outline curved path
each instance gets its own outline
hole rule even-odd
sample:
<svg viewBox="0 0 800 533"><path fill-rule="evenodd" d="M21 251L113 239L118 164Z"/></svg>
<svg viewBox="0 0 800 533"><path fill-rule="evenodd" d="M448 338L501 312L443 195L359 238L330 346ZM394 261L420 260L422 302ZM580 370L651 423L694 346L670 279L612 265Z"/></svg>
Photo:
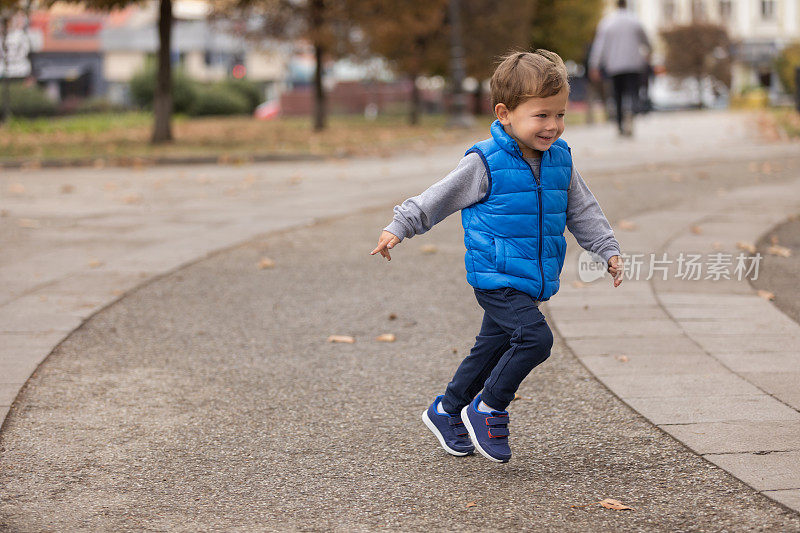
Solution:
<svg viewBox="0 0 800 533"><path fill-rule="evenodd" d="M775 500L800 511L800 325L756 293L747 280L757 275L756 262L745 259L743 274L735 273L739 255L749 257L738 243L754 243L780 221L800 213L800 179L785 183L744 187L687 203L678 208L652 212L629 219L630 231L619 231L620 243L629 254L645 253L641 279L630 282L627 290L619 293L597 283L586 286L569 286L547 306L553 310L557 326L575 355L613 392L641 414L703 456ZM679 257L691 254L701 257L702 272L685 276L677 269ZM667 272L656 271L649 281L649 254L654 253ZM566 262L574 271L578 259ZM614 299L614 309L609 312L607 301ZM715 262L721 267L716 271L710 266ZM759 253L769 253L763 245Z"/></svg>
<svg viewBox="0 0 800 533"><path fill-rule="evenodd" d="M615 530L800 529L799 517L770 502L676 443L608 394L569 353L572 346L580 358L580 339L565 330L550 361L526 381L515 409L515 458L503 473L475 457L458 462L439 453L416 418L430 396L437 392L468 347L479 314L461 276L461 248L457 220L450 220L427 237L405 243L390 266L363 257L388 212L384 209L262 239L202 261L142 287L89 321L57 348L20 394L0 436L0 525L13 529L372 529L381 526L405 529L514 529ZM640 168L593 174L591 184L612 219L665 207L694 194L760 181L789 182L798 172L797 157L783 157L772 172L751 171L739 161ZM595 506L572 508L612 496L636 508L634 513L614 513ZM331 333L355 334L355 345L330 345L323 341ZM397 334L396 344L378 344L371 339L383 331ZM275 269L258 269L258 260L266 254L276 260ZM569 328L562 309L552 308L557 328ZM634 282L614 296L642 293ZM421 243L436 243L439 253L423 254ZM602 290L591 284L577 298ZM564 300L574 300L565 282Z"/></svg>

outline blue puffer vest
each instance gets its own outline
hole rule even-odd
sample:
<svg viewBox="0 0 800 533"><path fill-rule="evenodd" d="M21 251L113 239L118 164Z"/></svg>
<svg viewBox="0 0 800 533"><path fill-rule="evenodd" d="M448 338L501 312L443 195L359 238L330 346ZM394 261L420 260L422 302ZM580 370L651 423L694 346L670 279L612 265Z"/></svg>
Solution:
<svg viewBox="0 0 800 533"><path fill-rule="evenodd" d="M560 274L565 259L566 243L563 234L565 229L568 192L572 171L572 158L567 143L559 138L542 156L538 182L530 166L524 159L517 143L505 131L498 120L491 125L492 138L476 143L467 153L478 152L486 166L489 183L486 196L479 202L461 211L466 250L465 261L468 282L475 288L488 290L509 287L525 292L538 300L547 300L558 291Z"/></svg>

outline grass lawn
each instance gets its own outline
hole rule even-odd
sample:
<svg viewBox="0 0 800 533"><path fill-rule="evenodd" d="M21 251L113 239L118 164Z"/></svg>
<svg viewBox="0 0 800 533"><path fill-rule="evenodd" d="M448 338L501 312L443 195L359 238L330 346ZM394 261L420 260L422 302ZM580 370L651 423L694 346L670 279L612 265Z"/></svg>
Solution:
<svg viewBox="0 0 800 533"><path fill-rule="evenodd" d="M785 139L800 139L800 114L794 108L788 107L772 108L759 116L759 122L767 138L776 140Z"/></svg>
<svg viewBox="0 0 800 533"><path fill-rule="evenodd" d="M149 145L153 118L149 113L132 112L124 114L101 114L29 120L17 119L0 128L0 160L26 159L39 160L59 158L76 159L80 158L107 159L139 157L188 156L241 157L260 154L306 154L327 156L378 155L401 149L420 148L434 143L455 142L485 135L490 120L487 116L476 121L475 131L451 130L445 127L446 116L424 116L420 126L410 127L405 116L383 116L371 122L360 116L334 116L329 119L328 127L324 132L313 133L308 117L288 117L270 121L261 121L245 116L203 118L175 117L173 124L174 143L158 146Z"/></svg>
<svg viewBox="0 0 800 533"><path fill-rule="evenodd" d="M431 145L455 142L470 143L486 137L492 118L488 116L478 118L470 130L453 130L446 127L447 117L442 115L423 115L421 126L409 126L405 115L384 115L371 122L358 115L330 116L328 128L324 132L313 133L308 117L288 117L270 121L260 121L247 116L200 118L176 116L173 122L174 143L154 147L149 144L153 116L142 111L120 114L96 114L40 119L14 119L0 129L0 160L20 160L39 161L51 159L82 159L107 160L139 158L203 156L234 159L261 154L303 154L327 156L382 155L405 149L423 149ZM568 124L582 121L582 113L567 114Z"/></svg>

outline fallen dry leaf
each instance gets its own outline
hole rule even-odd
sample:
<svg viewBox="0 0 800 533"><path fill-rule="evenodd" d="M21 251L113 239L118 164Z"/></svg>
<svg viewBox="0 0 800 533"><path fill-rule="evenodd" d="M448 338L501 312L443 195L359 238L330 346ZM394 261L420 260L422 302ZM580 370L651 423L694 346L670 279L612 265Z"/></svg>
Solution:
<svg viewBox="0 0 800 533"><path fill-rule="evenodd" d="M711 248L716 251L722 250L723 246L721 242L717 241L713 241L711 245Z"/></svg>
<svg viewBox="0 0 800 533"><path fill-rule="evenodd" d="M73 185L69 184L65 184L60 187L60 192L63 194L68 194L73 193L75 189Z"/></svg>
<svg viewBox="0 0 800 533"><path fill-rule="evenodd" d="M774 300L775 296L772 292L765 290L762 289L757 291L757 295L762 298L768 300Z"/></svg>
<svg viewBox="0 0 800 533"><path fill-rule="evenodd" d="M702 180L704 180L709 179L710 175L709 172L705 171L698 171L697 173L697 177Z"/></svg>
<svg viewBox="0 0 800 533"><path fill-rule="evenodd" d="M328 337L327 342L338 343L348 343L350 344L355 343L355 338L351 336L343 335L332 335Z"/></svg>
<svg viewBox="0 0 800 533"><path fill-rule="evenodd" d="M27 218L22 218L17 221L19 227L32 229L39 228L40 224L38 220Z"/></svg>
<svg viewBox="0 0 800 533"><path fill-rule="evenodd" d="M697 225L693 225L690 229L693 234L697 234L698 235L703 233L703 231L701 227Z"/></svg>
<svg viewBox="0 0 800 533"><path fill-rule="evenodd" d="M586 286L587 285L583 282L579 280L575 280L571 282L571 286L575 288L582 288Z"/></svg>
<svg viewBox="0 0 800 533"><path fill-rule="evenodd" d="M14 194L21 194L25 193L25 186L19 183L13 183L8 186L8 192Z"/></svg>
<svg viewBox="0 0 800 533"><path fill-rule="evenodd" d="M138 194L129 194L131 195L127 195L122 198L123 203L128 204L134 204L141 203L142 201L142 196Z"/></svg>
<svg viewBox="0 0 800 533"><path fill-rule="evenodd" d="M619 221L616 225L619 229L624 230L635 230L637 226L636 224L628 220L623 219Z"/></svg>
<svg viewBox="0 0 800 533"><path fill-rule="evenodd" d="M452 348L452 353L454 354L458 353L458 349L456 348Z"/></svg>
<svg viewBox="0 0 800 533"><path fill-rule="evenodd" d="M791 256L791 249L786 247L774 244L767 248L767 253L778 256L782 257L787 258Z"/></svg>
<svg viewBox="0 0 800 533"><path fill-rule="evenodd" d="M628 362L629 358L627 356L623 355L619 355L615 356L615 359L623 363Z"/></svg>
<svg viewBox="0 0 800 533"><path fill-rule="evenodd" d="M92 268L98 268L103 265L103 262L97 259L93 259L88 262L88 266Z"/></svg>
<svg viewBox="0 0 800 533"><path fill-rule="evenodd" d="M749 253L756 253L756 247L753 243L743 241L739 241L736 243L736 247L741 250L745 251Z"/></svg>
<svg viewBox="0 0 800 533"><path fill-rule="evenodd" d="M430 244L427 244L420 247L420 251L424 254L432 254L437 253L438 249L435 245Z"/></svg>
<svg viewBox="0 0 800 533"><path fill-rule="evenodd" d="M776 245L779 243L779 239L777 235L774 234L770 236L770 242L772 245Z"/></svg>
<svg viewBox="0 0 800 533"><path fill-rule="evenodd" d="M289 182L292 185L297 185L301 183L302 183L303 179L304 179L302 175L298 174L294 174L294 175L290 177Z"/></svg>
<svg viewBox="0 0 800 533"><path fill-rule="evenodd" d="M389 320L395 320L397 319L397 315L394 313L390 313L388 317Z"/></svg>
<svg viewBox="0 0 800 533"><path fill-rule="evenodd" d="M117 190L118 186L115 182L106 182L103 187L105 191L109 191L109 192Z"/></svg>
<svg viewBox="0 0 800 533"><path fill-rule="evenodd" d="M471 501L466 504L467 509L468 508L477 506L477 502L475 501Z"/></svg>
<svg viewBox="0 0 800 533"><path fill-rule="evenodd" d="M263 269L274 268L275 264L275 261L270 258L266 257L264 257L259 261L258 266L259 269Z"/></svg>
<svg viewBox="0 0 800 533"><path fill-rule="evenodd" d="M597 502L605 508L616 510L633 510L632 508L614 499L607 498Z"/></svg>
<svg viewBox="0 0 800 533"><path fill-rule="evenodd" d="M395 342L397 337L393 334L389 333L379 335L380 336L376 337L376 341L381 342Z"/></svg>

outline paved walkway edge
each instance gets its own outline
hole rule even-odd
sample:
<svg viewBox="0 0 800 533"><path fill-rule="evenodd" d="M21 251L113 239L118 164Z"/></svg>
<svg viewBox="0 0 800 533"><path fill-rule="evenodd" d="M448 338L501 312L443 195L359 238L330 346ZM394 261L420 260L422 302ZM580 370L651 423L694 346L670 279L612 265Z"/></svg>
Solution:
<svg viewBox="0 0 800 533"><path fill-rule="evenodd" d="M0 433L4 427L6 418L19 392L36 370L59 345L92 317L123 298L128 294L160 278L211 256L263 236L291 230L341 216L338 212L327 217L310 218L301 216L286 221L282 226L250 224L234 228L226 227L218 231L198 235L194 238L160 244L119 257L115 263L90 271L76 272L53 282L45 282L4 307L0 313L0 323L4 324L5 331L0 332L0 368L5 372L0 381ZM72 304L81 302L80 310L69 312L54 312L52 300L65 299Z"/></svg>
<svg viewBox="0 0 800 533"><path fill-rule="evenodd" d="M321 161L329 158L340 159L349 156L345 155L323 155L304 153L281 153L226 154L214 156L141 156L68 158L0 160L0 169L10 170L19 169L32 170L44 168L67 168L90 167L98 168L115 167L136 167L151 166L184 165L226 164L237 165L258 162L284 162Z"/></svg>
<svg viewBox="0 0 800 533"><path fill-rule="evenodd" d="M640 280L627 279L619 289L611 287L608 277L588 284L565 281L578 279L578 251L572 248L564 268L562 290L548 305L555 327L578 359L620 399L651 422L712 463L734 475L754 489L793 510L800 512L800 377L800 326L755 291L748 282L753 272L739 280L734 274L739 254L751 255L745 250L776 225L800 211L800 179L786 184L745 187L670 209L650 212L629 220L617 234L625 254L644 254ZM690 254L700 254L705 262L699 279L684 279ZM707 268L711 263L726 264L731 279L725 279ZM668 272L650 268L650 254L654 254L655 264ZM676 270L681 254L684 258L682 274Z"/></svg>

